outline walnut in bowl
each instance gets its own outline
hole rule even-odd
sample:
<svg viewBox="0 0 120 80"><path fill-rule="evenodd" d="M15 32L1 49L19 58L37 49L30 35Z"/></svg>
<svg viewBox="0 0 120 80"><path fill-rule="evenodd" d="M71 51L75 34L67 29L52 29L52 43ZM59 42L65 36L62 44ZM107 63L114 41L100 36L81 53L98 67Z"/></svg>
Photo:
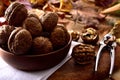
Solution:
<svg viewBox="0 0 120 80"><path fill-rule="evenodd" d="M8 48L10 51L11 52L16 55L25 54L27 53L31 46L32 42L32 37L29 31L25 29L21 28L23 27L19 27L15 29L11 32L11 33L8 40Z"/></svg>
<svg viewBox="0 0 120 80"><path fill-rule="evenodd" d="M48 69L55 66L61 62L67 55L70 48L72 39L70 35L69 34L69 39L66 45L59 49L54 51L43 54L40 54L42 52L39 52L39 54L35 54L36 55L30 55L31 53L31 51L28 51L27 54L21 55L16 55L11 52L4 50L6 49L0 48L0 55L6 63L7 63L13 67L17 68L17 69L29 71L43 70Z"/></svg>
<svg viewBox="0 0 120 80"><path fill-rule="evenodd" d="M7 21L9 25L16 26L17 27L22 26L23 21L25 20L28 14L28 12L24 5L16 1L16 2L11 3L9 7L6 9L5 14L6 21Z"/></svg>

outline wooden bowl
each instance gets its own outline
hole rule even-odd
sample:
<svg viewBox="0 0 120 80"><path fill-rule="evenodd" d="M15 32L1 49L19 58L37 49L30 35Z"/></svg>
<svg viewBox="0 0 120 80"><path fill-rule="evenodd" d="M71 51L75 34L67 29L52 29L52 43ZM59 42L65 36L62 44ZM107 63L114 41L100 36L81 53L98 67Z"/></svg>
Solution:
<svg viewBox="0 0 120 80"><path fill-rule="evenodd" d="M61 62L67 55L70 48L72 39L70 35L70 38L67 44L67 45L60 49L46 54L34 55L15 55L9 52L4 50L5 49L0 48L0 55L6 63L7 63L13 67L14 67L18 69L30 71L35 70L42 70L47 69L53 67Z"/></svg>

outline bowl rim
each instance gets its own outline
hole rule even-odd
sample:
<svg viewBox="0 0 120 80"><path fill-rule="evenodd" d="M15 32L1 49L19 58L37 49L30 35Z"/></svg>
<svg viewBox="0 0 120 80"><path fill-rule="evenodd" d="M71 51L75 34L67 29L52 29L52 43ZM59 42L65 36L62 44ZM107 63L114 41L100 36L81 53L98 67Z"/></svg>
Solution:
<svg viewBox="0 0 120 80"><path fill-rule="evenodd" d="M67 44L63 47L57 50L44 54L32 55L24 54L26 55L16 55L12 53L7 51L0 47L0 50L5 53L13 56L17 56L28 57L35 57L48 55L53 54L62 50L68 46L69 45L71 45L72 39L71 35L69 33L69 40ZM1 53L0 52L0 54L1 54Z"/></svg>

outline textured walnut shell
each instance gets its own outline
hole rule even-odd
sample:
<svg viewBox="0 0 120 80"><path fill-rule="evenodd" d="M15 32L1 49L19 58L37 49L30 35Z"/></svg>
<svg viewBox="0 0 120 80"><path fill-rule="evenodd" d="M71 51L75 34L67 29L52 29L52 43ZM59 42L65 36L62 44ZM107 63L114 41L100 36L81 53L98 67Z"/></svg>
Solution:
<svg viewBox="0 0 120 80"><path fill-rule="evenodd" d="M40 19L44 30L48 32L54 31L52 30L56 27L58 20L58 15L56 13L52 12L48 12L46 13L43 15L42 15Z"/></svg>
<svg viewBox="0 0 120 80"><path fill-rule="evenodd" d="M29 14L27 18L25 20L23 24L23 27L29 31L31 33L32 37L40 36L42 31L42 26L39 19L37 15L33 14Z"/></svg>
<svg viewBox="0 0 120 80"><path fill-rule="evenodd" d="M69 38L69 34L66 28L61 26L59 27L57 26L53 31L50 36L50 39L53 45L54 49L59 49L65 46L68 42L70 37Z"/></svg>
<svg viewBox="0 0 120 80"><path fill-rule="evenodd" d="M7 43L8 39L11 33L14 29L14 27L12 26L6 25L2 25L0 28L0 45L8 44Z"/></svg>
<svg viewBox="0 0 120 80"><path fill-rule="evenodd" d="M31 47L32 41L32 37L29 31L27 31L27 30L20 27L18 28L17 28L14 30L12 32L8 40L8 47L10 52L17 55L24 54L26 54L30 47Z"/></svg>
<svg viewBox="0 0 120 80"><path fill-rule="evenodd" d="M99 36L97 32L94 28L88 28L86 29L82 32L82 33L81 37L84 43L91 44L96 44L99 39Z"/></svg>
<svg viewBox="0 0 120 80"><path fill-rule="evenodd" d="M93 45L87 44L79 44L75 46L72 51L72 57L74 58L75 62L77 62L79 64L86 64L90 63L94 60L95 56L95 47Z"/></svg>
<svg viewBox="0 0 120 80"><path fill-rule="evenodd" d="M11 5L6 9L5 14L6 21L7 21L9 25L12 25L18 27L16 26L21 26L23 22L27 16L27 10L23 4L16 2L15 2L11 3Z"/></svg>
<svg viewBox="0 0 120 80"><path fill-rule="evenodd" d="M53 47L51 41L50 43L49 39L41 36L42 37L36 37L34 40L33 38L32 49L33 54L45 54L53 51Z"/></svg>

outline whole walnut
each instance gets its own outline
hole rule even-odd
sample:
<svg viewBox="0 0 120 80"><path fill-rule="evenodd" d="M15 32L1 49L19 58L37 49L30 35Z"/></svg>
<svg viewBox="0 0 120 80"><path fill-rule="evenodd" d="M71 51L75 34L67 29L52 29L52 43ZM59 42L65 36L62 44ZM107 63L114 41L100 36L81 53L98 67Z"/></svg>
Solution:
<svg viewBox="0 0 120 80"><path fill-rule="evenodd" d="M0 28L0 45L6 45L9 37L11 33L14 29L14 27L12 26L6 25L2 25Z"/></svg>
<svg viewBox="0 0 120 80"><path fill-rule="evenodd" d="M88 44L81 44L83 43L79 44L73 47L72 54L71 54L73 59L74 59L76 63L81 64L86 64L90 63L94 60L95 56L95 46Z"/></svg>
<svg viewBox="0 0 120 80"><path fill-rule="evenodd" d="M56 26L58 22L58 15L56 13L52 12L48 12L46 13L40 17L41 22L43 27L43 30L49 32L53 31L53 30Z"/></svg>
<svg viewBox="0 0 120 80"><path fill-rule="evenodd" d="M38 17L36 14L29 14L27 18L25 20L23 24L23 27L29 31L31 33L32 37L40 36L42 31L42 26Z"/></svg>
<svg viewBox="0 0 120 80"><path fill-rule="evenodd" d="M55 27L55 28L51 34L50 37L50 39L52 43L55 50L58 49L59 49L65 46L68 42L70 38L69 34L67 30L64 26L59 26Z"/></svg>
<svg viewBox="0 0 120 80"><path fill-rule="evenodd" d="M24 5L18 2L13 2L13 4L12 2L6 10L5 13L6 22L7 21L9 25L16 26L17 27L22 26L23 21L26 19L28 13L27 10Z"/></svg>
<svg viewBox="0 0 120 80"><path fill-rule="evenodd" d="M43 54L48 53L53 51L53 47L51 42L48 38L40 36L41 37L37 37L33 39L32 48L33 55L34 54Z"/></svg>
<svg viewBox="0 0 120 80"><path fill-rule="evenodd" d="M15 29L14 29L11 34L8 40L8 48L10 52L16 55L27 54L27 53L29 50L31 46L32 42L32 37L29 31L25 29L21 28L23 27L19 27Z"/></svg>

